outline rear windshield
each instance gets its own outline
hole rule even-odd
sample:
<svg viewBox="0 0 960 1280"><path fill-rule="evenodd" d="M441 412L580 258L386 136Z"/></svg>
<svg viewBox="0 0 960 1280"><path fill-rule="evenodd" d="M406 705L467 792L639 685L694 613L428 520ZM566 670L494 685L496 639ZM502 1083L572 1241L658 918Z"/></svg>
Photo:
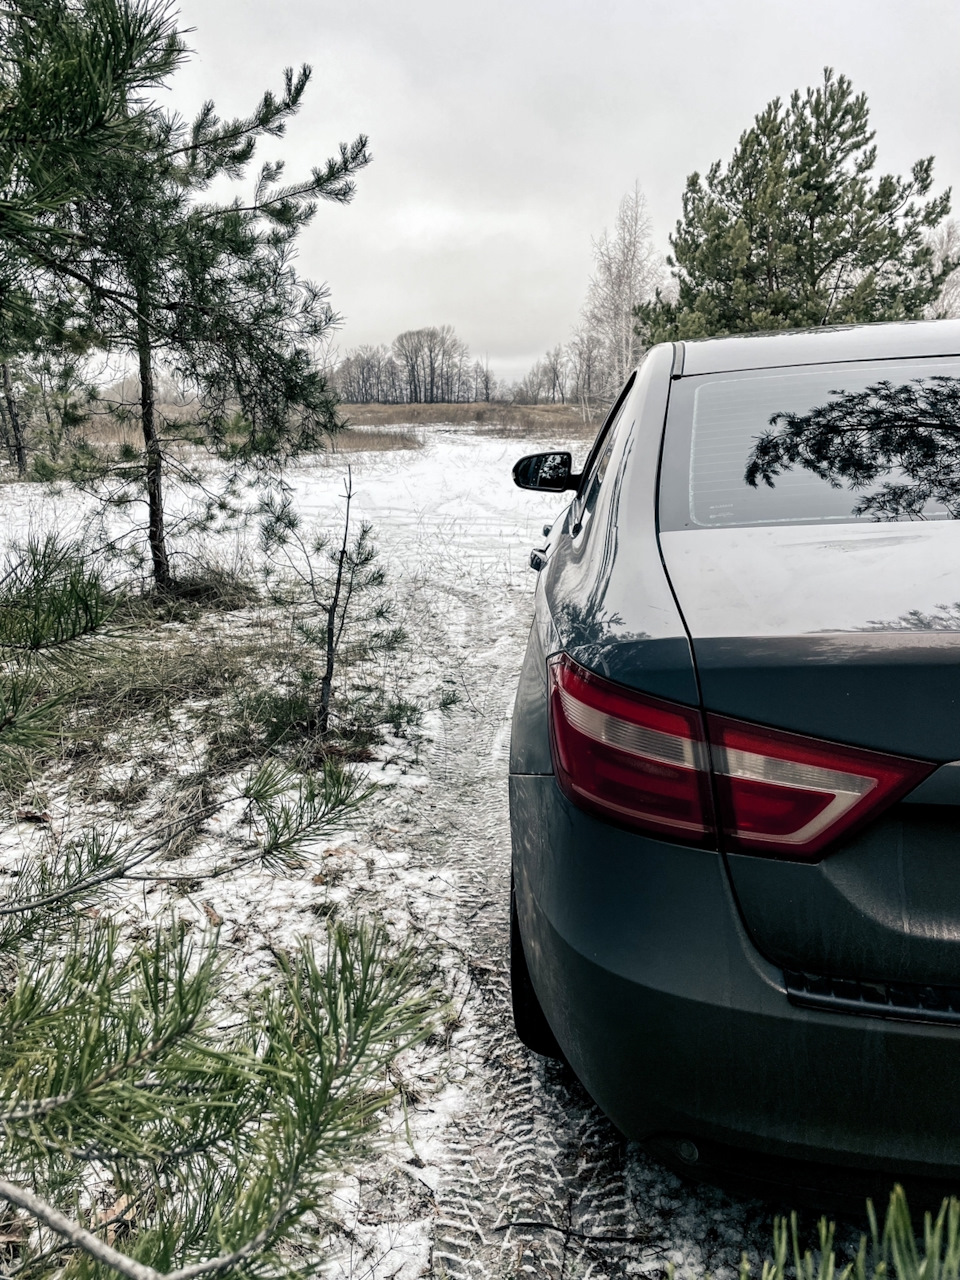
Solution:
<svg viewBox="0 0 960 1280"><path fill-rule="evenodd" d="M866 362L736 372L679 379L672 384L661 476L660 527L674 529L772 524L960 518L960 358Z"/></svg>

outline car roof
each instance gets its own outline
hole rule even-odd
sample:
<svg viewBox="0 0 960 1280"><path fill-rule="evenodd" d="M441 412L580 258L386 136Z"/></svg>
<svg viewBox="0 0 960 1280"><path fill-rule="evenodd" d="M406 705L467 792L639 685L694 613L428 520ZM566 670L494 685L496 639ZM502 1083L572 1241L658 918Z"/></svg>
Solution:
<svg viewBox="0 0 960 1280"><path fill-rule="evenodd" d="M815 329L740 335L676 343L674 375L687 376L740 370L867 360L960 355L960 319L824 327Z"/></svg>

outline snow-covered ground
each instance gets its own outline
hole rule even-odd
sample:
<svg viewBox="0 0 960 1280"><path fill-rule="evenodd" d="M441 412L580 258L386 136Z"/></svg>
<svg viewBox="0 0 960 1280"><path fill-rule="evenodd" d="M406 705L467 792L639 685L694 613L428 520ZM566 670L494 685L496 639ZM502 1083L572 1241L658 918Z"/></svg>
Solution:
<svg viewBox="0 0 960 1280"><path fill-rule="evenodd" d="M381 914L397 937L411 931L435 951L451 1002L435 1036L403 1059L385 1150L338 1182L318 1242L328 1275L346 1280L411 1280L415 1277L608 1277L662 1274L669 1261L684 1275L732 1276L743 1249L768 1251L770 1209L683 1183L622 1139L564 1068L527 1054L512 1034L507 976L509 853L506 781L509 718L536 585L527 556L562 501L515 489L509 471L524 444L473 433L469 429L433 427L422 450L323 457L290 473L297 505L307 519L333 524L348 459L353 468L355 514L371 521L412 644L399 677L407 694L435 701L438 689L455 690L460 699L452 709L429 711L419 737L389 740L366 768L381 788L346 830L314 850L307 868L249 872L207 883L194 896L160 882L123 900L131 927L166 901L201 926L213 910L242 970L254 977L276 945L316 932L331 910ZM36 486L6 486L0 493L6 539L29 528L68 527L79 511L75 497L51 497Z"/></svg>

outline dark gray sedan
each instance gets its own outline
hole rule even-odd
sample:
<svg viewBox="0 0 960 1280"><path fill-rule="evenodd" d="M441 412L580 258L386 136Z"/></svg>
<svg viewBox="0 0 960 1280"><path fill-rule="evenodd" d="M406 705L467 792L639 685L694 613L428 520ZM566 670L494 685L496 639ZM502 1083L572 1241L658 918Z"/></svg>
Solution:
<svg viewBox="0 0 960 1280"><path fill-rule="evenodd" d="M960 321L937 321L660 345L650 350L605 422L580 475L562 451L523 458L513 472L520 486L575 494L531 560L541 577L513 723L510 788L513 840L512 975L517 1034L533 1049L563 1057L620 1130L694 1173L755 1172L793 1186L828 1186L832 1170L960 1181Z"/></svg>

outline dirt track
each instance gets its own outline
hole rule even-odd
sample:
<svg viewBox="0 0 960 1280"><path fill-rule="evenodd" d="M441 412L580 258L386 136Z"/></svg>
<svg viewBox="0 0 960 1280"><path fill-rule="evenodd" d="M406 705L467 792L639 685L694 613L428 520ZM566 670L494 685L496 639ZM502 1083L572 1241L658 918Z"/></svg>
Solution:
<svg viewBox="0 0 960 1280"><path fill-rule="evenodd" d="M447 487L444 503L424 502L416 513L380 510L374 517L385 543L393 543L420 667L455 680L461 699L421 754L422 779L414 795L393 795L372 817L365 838L373 845L402 846L404 868L384 890L405 918L440 947L460 1024L450 1029L446 1063L423 1062L419 1069L437 1078L407 1110L413 1145L388 1174L368 1178L366 1208L352 1201L348 1215L353 1240L341 1257L339 1274L354 1276L601 1277L662 1274L669 1260L684 1274L731 1275L744 1247L768 1248L771 1211L757 1202L735 1202L716 1190L690 1188L623 1141L564 1067L529 1055L512 1034L507 976L509 844L506 786L509 716L532 607L533 577L525 562L550 502L505 486L509 448L453 434L431 446ZM371 507L379 507L371 474L367 489ZM408 492L423 493L411 474Z"/></svg>

